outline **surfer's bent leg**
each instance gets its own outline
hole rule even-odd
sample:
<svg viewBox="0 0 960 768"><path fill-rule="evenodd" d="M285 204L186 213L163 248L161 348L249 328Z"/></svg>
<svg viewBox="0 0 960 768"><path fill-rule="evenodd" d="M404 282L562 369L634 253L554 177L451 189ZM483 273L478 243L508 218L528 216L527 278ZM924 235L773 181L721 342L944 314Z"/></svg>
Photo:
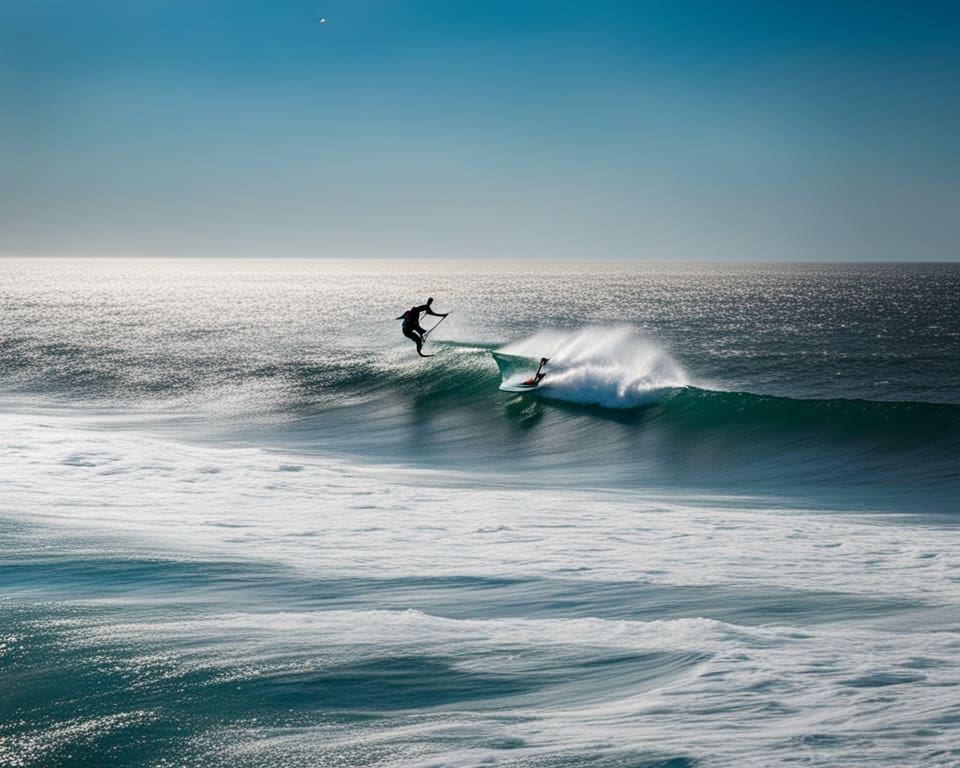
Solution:
<svg viewBox="0 0 960 768"><path fill-rule="evenodd" d="M423 340L421 335L417 333L417 330L413 328L403 328L402 331L404 335L412 340L416 343L418 353L419 353L423 343Z"/></svg>

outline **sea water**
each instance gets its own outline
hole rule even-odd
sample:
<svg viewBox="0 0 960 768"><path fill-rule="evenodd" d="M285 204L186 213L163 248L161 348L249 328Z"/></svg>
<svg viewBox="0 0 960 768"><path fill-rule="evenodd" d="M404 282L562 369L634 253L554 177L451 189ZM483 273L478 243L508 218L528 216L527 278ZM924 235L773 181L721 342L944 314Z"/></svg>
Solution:
<svg viewBox="0 0 960 768"><path fill-rule="evenodd" d="M273 260L83 260L0 261L0 766L738 766L957 766L960 752L960 265L695 265ZM430 296L446 318L419 357L394 318ZM545 356L547 376L536 393L504 393L493 352L516 356L515 377L527 377Z"/></svg>

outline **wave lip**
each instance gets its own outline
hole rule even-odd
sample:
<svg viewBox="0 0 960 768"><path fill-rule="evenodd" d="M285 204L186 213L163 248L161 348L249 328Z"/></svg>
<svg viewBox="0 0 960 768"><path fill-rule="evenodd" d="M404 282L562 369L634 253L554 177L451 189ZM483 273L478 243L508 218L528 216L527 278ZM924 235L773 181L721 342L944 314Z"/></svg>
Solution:
<svg viewBox="0 0 960 768"><path fill-rule="evenodd" d="M646 405L658 401L665 393L688 384L686 372L665 350L628 327L590 327L575 331L543 330L529 337L509 343L494 352L494 356L502 355L533 360L533 368L541 356L549 358L546 376L536 392L542 396L579 404L625 409ZM500 366L504 384L514 384L531 375L532 371L515 372L517 365Z"/></svg>

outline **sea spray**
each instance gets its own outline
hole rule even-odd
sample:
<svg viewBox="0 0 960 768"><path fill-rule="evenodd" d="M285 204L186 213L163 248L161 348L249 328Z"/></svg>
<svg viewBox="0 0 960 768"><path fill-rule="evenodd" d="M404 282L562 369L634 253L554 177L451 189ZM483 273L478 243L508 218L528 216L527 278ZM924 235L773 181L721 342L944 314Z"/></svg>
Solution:
<svg viewBox="0 0 960 768"><path fill-rule="evenodd" d="M668 390L686 386L688 382L686 372L663 348L626 326L609 328L589 327L576 331L542 330L529 337L509 343L497 350L499 354L536 359L548 357L547 375L538 390L543 396L575 403L613 408L632 408L654 402ZM512 372L505 374L504 383L514 383L523 376Z"/></svg>

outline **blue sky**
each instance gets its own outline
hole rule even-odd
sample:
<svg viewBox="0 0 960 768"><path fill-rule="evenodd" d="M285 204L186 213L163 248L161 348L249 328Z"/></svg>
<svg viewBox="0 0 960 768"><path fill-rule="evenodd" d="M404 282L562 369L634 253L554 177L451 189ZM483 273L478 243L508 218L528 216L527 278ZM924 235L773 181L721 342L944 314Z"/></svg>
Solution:
<svg viewBox="0 0 960 768"><path fill-rule="evenodd" d="M953 3L730 1L526 2L290 0L286 2L201 0L0 0L0 250L2 254L671 259L956 260L960 229L960 12Z"/></svg>

